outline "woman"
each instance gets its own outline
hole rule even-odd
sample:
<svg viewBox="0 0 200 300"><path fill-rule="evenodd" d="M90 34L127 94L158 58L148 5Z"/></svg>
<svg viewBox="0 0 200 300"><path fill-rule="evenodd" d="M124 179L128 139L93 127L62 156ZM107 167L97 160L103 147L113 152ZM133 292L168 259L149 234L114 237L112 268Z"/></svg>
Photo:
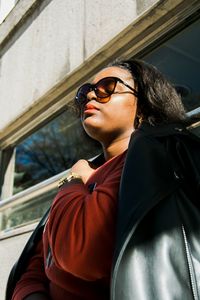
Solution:
<svg viewBox="0 0 200 300"><path fill-rule="evenodd" d="M182 160L187 155L175 152L178 141L188 149L195 152L187 143L198 143L184 128L186 117L181 101L175 90L155 68L141 61L131 60L116 62L99 72L95 77L92 84L84 84L77 92L76 103L80 110L82 123L87 134L101 143L104 154L92 163L81 159L71 167L71 175L63 180L58 193L52 205L43 235L43 240L39 242L27 267L17 284L12 299L16 300L36 300L54 299L58 300L67 299L71 300L110 299L110 285L111 287L111 299L135 299L140 300L161 299L197 299L192 297L197 291L189 275L187 253L184 247L185 229L182 223L174 224L178 214L173 205L183 198L188 199L189 191L180 189L181 177L184 172ZM177 263L178 258L172 259L170 253L177 254L177 246L168 245L168 240L172 243L178 240L181 251L181 264ZM171 241L168 230L176 233ZM160 277L161 271L160 266L165 267L164 275ZM175 288L169 291L175 281L178 292ZM198 155L194 154L196 161L200 164ZM179 288L184 281L186 287Z"/></svg>

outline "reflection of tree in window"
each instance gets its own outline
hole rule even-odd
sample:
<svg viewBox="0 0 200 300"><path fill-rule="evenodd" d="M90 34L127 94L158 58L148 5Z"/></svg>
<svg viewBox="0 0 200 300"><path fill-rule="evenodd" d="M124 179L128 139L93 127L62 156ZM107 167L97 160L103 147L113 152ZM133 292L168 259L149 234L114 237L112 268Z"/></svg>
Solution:
<svg viewBox="0 0 200 300"><path fill-rule="evenodd" d="M71 165L81 158L85 158L87 159L97 154L100 148L97 143L87 137L81 126L80 121L68 110L32 135L16 147L16 162L15 169L14 192L15 193L25 189L41 181L59 173L71 167Z"/></svg>

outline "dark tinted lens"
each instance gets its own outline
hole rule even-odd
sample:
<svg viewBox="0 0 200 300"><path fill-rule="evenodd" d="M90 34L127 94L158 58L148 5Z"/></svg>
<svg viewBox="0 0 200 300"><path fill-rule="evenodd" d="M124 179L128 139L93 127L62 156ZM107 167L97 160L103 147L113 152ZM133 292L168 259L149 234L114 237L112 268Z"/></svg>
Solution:
<svg viewBox="0 0 200 300"><path fill-rule="evenodd" d="M90 91L91 89L91 85L88 83L85 84L78 89L76 96L76 103L79 105L81 105L85 103L86 100L87 102L87 95Z"/></svg>
<svg viewBox="0 0 200 300"><path fill-rule="evenodd" d="M97 97L101 98L105 98L110 96L114 91L115 90L116 82L115 78L105 78L101 80L96 84L95 92L97 96Z"/></svg>

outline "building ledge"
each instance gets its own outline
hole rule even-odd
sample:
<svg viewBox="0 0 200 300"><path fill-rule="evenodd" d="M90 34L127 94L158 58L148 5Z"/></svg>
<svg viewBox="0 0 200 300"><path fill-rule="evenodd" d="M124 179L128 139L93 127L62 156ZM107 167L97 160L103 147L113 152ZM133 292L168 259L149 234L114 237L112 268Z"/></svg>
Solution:
<svg viewBox="0 0 200 300"><path fill-rule="evenodd" d="M15 236L21 235L26 233L31 232L35 229L38 223L38 222L33 221L35 222L34 223L32 222L29 224L25 224L15 228L11 228L8 230L7 230L0 232L0 241L3 240L14 237Z"/></svg>
<svg viewBox="0 0 200 300"><path fill-rule="evenodd" d="M19 0L16 4L15 6L0 25L0 40L1 50L5 45L15 33L22 24L24 23L28 16L33 13L33 11L41 5L41 1L35 0Z"/></svg>

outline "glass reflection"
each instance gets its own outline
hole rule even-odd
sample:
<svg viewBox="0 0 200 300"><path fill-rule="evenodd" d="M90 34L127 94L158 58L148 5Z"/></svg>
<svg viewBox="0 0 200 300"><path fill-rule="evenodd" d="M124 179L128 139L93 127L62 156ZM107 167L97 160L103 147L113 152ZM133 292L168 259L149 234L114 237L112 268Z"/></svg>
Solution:
<svg viewBox="0 0 200 300"><path fill-rule="evenodd" d="M186 111L191 111L195 109L200 106L200 87L199 83L200 73L200 53L199 49L200 45L200 39L196 38L200 35L200 19L183 30L172 38L163 43L162 45L143 57L144 60L154 65L163 73L164 73L175 86L179 94L181 95Z"/></svg>
<svg viewBox="0 0 200 300"><path fill-rule="evenodd" d="M40 219L45 213L49 208L57 192L57 188L49 191L48 192L34 198L32 198L28 201L25 202L9 208L4 211L1 217L0 231L2 230L6 231L10 229L11 228L17 228L18 226L30 224L39 221Z"/></svg>
<svg viewBox="0 0 200 300"><path fill-rule="evenodd" d="M14 182L14 188L13 192L14 194L55 175L70 168L72 164L76 162L78 159L83 158L88 159L98 154L101 148L99 144L88 137L83 130L79 119L71 108L68 109L52 121L43 127L16 146L16 158Z"/></svg>

